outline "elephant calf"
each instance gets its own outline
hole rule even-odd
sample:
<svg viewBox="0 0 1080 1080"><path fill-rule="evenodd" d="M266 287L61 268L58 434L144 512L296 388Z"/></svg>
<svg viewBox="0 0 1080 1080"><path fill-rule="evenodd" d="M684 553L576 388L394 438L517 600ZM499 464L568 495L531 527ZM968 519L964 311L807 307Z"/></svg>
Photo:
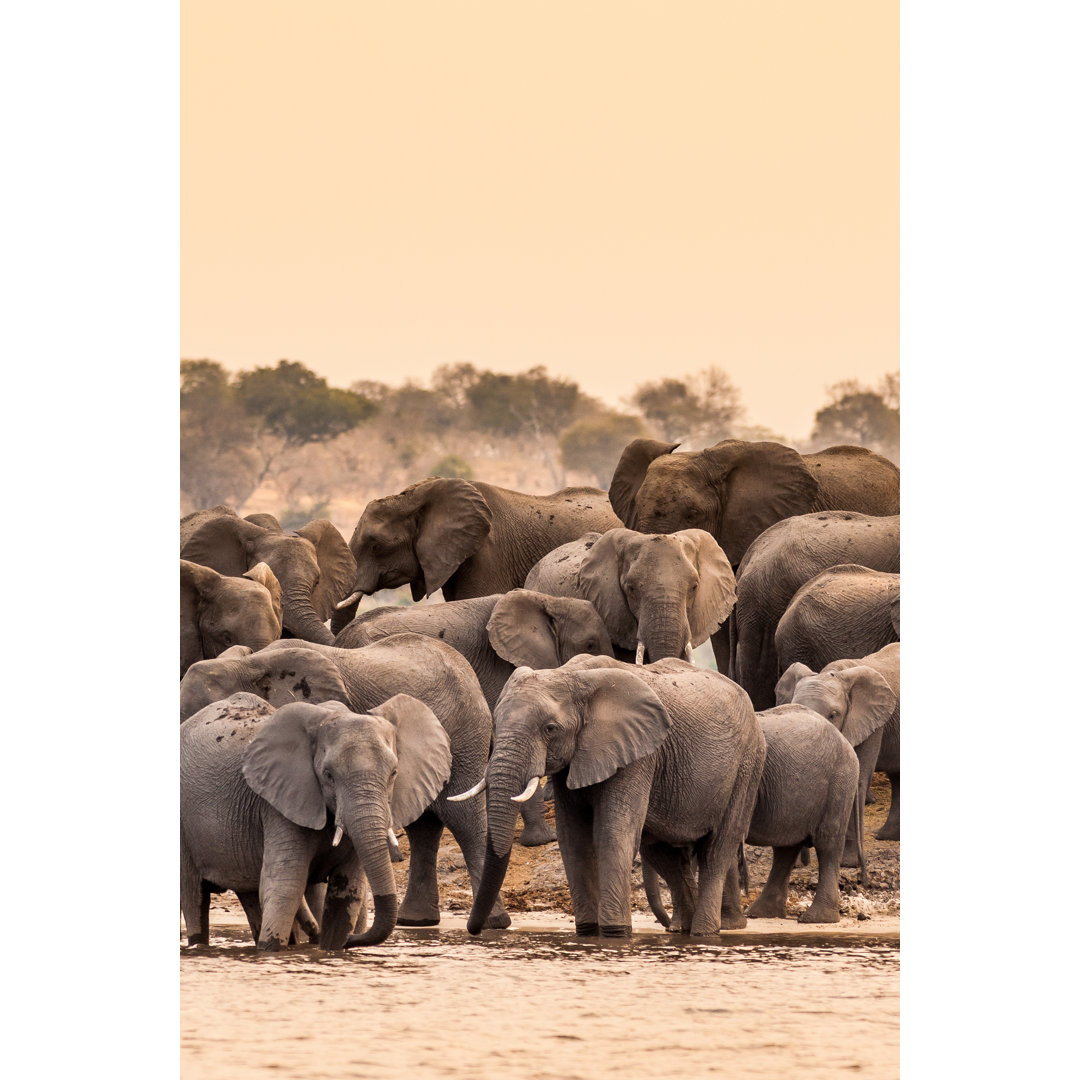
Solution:
<svg viewBox="0 0 1080 1080"><path fill-rule="evenodd" d="M393 830L415 821L451 776L450 738L431 710L417 699L400 693L360 716L338 702L288 704L279 709L245 692L207 706L180 725L181 906L190 945L207 944L210 893L232 889L242 902L259 950L274 951L287 944L298 912L307 913L303 895L309 885L328 881L321 929L302 913L303 928L326 949L377 944L387 939L396 922L398 904L390 857ZM365 874L374 897L375 915L371 928L362 934L350 934L361 915Z"/></svg>

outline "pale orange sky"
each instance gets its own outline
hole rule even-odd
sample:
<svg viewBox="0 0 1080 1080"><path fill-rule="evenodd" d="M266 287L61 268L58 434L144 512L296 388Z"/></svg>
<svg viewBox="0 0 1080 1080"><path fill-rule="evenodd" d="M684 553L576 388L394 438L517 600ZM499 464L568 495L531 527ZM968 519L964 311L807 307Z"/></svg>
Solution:
<svg viewBox="0 0 1080 1080"><path fill-rule="evenodd" d="M872 383L900 365L900 3L854 0L645 3L499 0L400 3L181 0L181 134L180 213L181 354L216 359L232 370L296 358L341 387L359 378L424 380L439 363L463 361L505 372L543 364L614 405L639 382L720 364L741 388L749 419L792 439L807 436L828 384L849 377Z"/></svg>

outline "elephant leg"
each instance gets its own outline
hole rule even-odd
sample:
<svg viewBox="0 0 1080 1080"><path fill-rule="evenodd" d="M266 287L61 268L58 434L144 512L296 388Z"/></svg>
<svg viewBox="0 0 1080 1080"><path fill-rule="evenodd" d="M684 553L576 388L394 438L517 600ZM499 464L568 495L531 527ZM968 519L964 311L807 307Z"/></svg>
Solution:
<svg viewBox="0 0 1080 1080"><path fill-rule="evenodd" d="M685 851L667 844L642 842L642 862L647 858L668 884L672 899L672 915L669 921L669 930L688 934L697 904L697 884L689 857Z"/></svg>
<svg viewBox="0 0 1080 1080"><path fill-rule="evenodd" d="M545 806L543 788L538 788L535 794L521 806L521 815L524 825L520 841L521 845L528 847L545 845L556 840L556 834L548 825L544 818Z"/></svg>
<svg viewBox="0 0 1080 1080"><path fill-rule="evenodd" d="M900 773L888 773L891 787L891 800L887 819L875 834L876 839L900 841Z"/></svg>
<svg viewBox="0 0 1080 1080"><path fill-rule="evenodd" d="M360 910L364 906L366 880L360 868L359 859L354 858L331 873L326 890L321 934L317 939L323 949L331 950L342 949L348 936L354 929Z"/></svg>
<svg viewBox="0 0 1080 1080"><path fill-rule="evenodd" d="M404 926L433 926L440 922L437 864L438 848L444 825L430 810L425 812L415 821L406 827L410 852L408 882L405 896L398 913L397 924Z"/></svg>
<svg viewBox="0 0 1080 1080"><path fill-rule="evenodd" d="M367 928L368 920L368 908L367 897L368 893L366 873L361 869L359 875L359 886L360 894L362 898L357 912L357 916L353 928L353 933L360 934Z"/></svg>
<svg viewBox="0 0 1080 1080"><path fill-rule="evenodd" d="M648 787L641 791L624 791L613 783L603 787L593 818L593 843L596 851L599 890L598 899L599 934L604 937L629 937L632 933L631 906L631 880L634 857L640 841L648 807Z"/></svg>
<svg viewBox="0 0 1080 1080"><path fill-rule="evenodd" d="M318 835L311 830L304 830L311 838L298 835L299 827L279 815L264 820L264 847L258 894L262 917L257 946L260 951L276 951L287 944L292 936L293 926L302 902Z"/></svg>
<svg viewBox="0 0 1080 1080"><path fill-rule="evenodd" d="M596 936L599 932L597 860L593 839L593 808L560 785L555 788L555 806L560 839L559 848L565 871L578 935Z"/></svg>
<svg viewBox="0 0 1080 1080"><path fill-rule="evenodd" d="M746 926L746 920L740 908L737 916L732 905L725 911L723 903L725 884L730 869L736 871L734 879L737 888L737 848L741 838L733 838L723 833L710 833L699 845L698 855L699 865L699 889L698 904L691 926L691 933L695 935L705 935L714 933L721 929L737 929Z"/></svg>
<svg viewBox="0 0 1080 1080"><path fill-rule="evenodd" d="M188 945L204 945L209 943L209 920L210 886L204 882L182 838L181 841L181 909L185 922Z"/></svg>
<svg viewBox="0 0 1080 1080"><path fill-rule="evenodd" d="M739 860L738 855L730 865L725 875L721 911L721 925L725 928L732 928L746 925L746 921L741 904L741 888Z"/></svg>
<svg viewBox="0 0 1080 1080"><path fill-rule="evenodd" d="M800 843L792 846L774 847L772 863L767 881L760 894L747 911L748 918L784 918L786 914L786 904L788 895L790 872L803 847Z"/></svg>
<svg viewBox="0 0 1080 1080"><path fill-rule="evenodd" d="M843 839L839 837L816 840L814 846L818 858L819 880L810 908L800 914L797 920L801 923L834 923L839 921L839 896L840 856L843 845Z"/></svg>
<svg viewBox="0 0 1080 1080"><path fill-rule="evenodd" d="M327 883L313 883L305 891L305 898L310 914L315 921L321 923L327 890Z"/></svg>
<svg viewBox="0 0 1080 1080"><path fill-rule="evenodd" d="M484 866L487 830L485 802L481 797L458 803L449 803L443 795L435 803L435 810L458 844L464 858L469 875L472 892L475 900L481 881ZM511 919L499 897L495 901L490 914L484 924L484 929L505 929L511 925ZM454 790L452 776L450 790Z"/></svg>
<svg viewBox="0 0 1080 1080"><path fill-rule="evenodd" d="M863 868L863 854L860 843L861 821L856 819L856 814L863 815L866 797L872 778L881 740L880 732L856 747L856 754L859 760L859 796L852 810L848 823L841 866Z"/></svg>
<svg viewBox="0 0 1080 1080"><path fill-rule="evenodd" d="M314 916L308 903L306 897L302 897L298 908L293 930L290 936L290 945L302 940L299 936L301 932L310 942L318 943L320 929L318 920Z"/></svg>
<svg viewBox="0 0 1080 1080"><path fill-rule="evenodd" d="M247 917L254 943L258 941L262 920L262 916L258 893L256 890L239 893L237 895Z"/></svg>

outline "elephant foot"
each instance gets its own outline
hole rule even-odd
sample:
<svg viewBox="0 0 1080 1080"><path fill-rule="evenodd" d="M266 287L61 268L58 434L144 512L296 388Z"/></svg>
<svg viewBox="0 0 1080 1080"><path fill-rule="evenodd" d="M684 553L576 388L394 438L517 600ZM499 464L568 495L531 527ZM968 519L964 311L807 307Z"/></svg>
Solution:
<svg viewBox="0 0 1080 1080"><path fill-rule="evenodd" d="M898 823L891 824L887 821L874 835L879 840L900 841L900 828Z"/></svg>
<svg viewBox="0 0 1080 1080"><path fill-rule="evenodd" d="M580 936L598 936L600 932L599 923L577 923L575 929L576 934Z"/></svg>
<svg viewBox="0 0 1080 1080"><path fill-rule="evenodd" d="M441 917L437 914L434 918L426 917L411 918L400 914L396 920L396 925L400 926L415 927L426 927L438 925Z"/></svg>
<svg viewBox="0 0 1080 1080"><path fill-rule="evenodd" d="M866 806L873 805L876 801L876 797L873 792L872 788L868 787L864 803Z"/></svg>
<svg viewBox="0 0 1080 1080"><path fill-rule="evenodd" d="M632 926L623 924L601 924L599 927L599 933L601 937L608 938L629 938L632 934Z"/></svg>
<svg viewBox="0 0 1080 1080"><path fill-rule="evenodd" d="M857 848L845 849L840 862L840 867L851 868L859 867L860 864L858 850Z"/></svg>
<svg viewBox="0 0 1080 1080"><path fill-rule="evenodd" d="M282 949L283 943L277 938L269 938L264 940L260 940L257 944L257 951L264 952L277 952Z"/></svg>
<svg viewBox="0 0 1080 1080"><path fill-rule="evenodd" d="M485 922L483 929L489 929L500 930L508 928L513 924L510 915L504 911L499 914L491 914Z"/></svg>
<svg viewBox="0 0 1080 1080"><path fill-rule="evenodd" d="M555 831L545 825L537 828L526 827L523 831L519 841L521 846L530 847L543 846L556 841L557 836Z"/></svg>
<svg viewBox="0 0 1080 1080"><path fill-rule="evenodd" d="M746 927L747 923L747 916L740 911L737 915L734 913L723 912L721 918L721 923L720 927L722 930L741 929Z"/></svg>
<svg viewBox="0 0 1080 1080"><path fill-rule="evenodd" d="M823 905L819 908L815 902L805 911L799 914L798 919L799 923L837 923L840 918L838 907Z"/></svg>
<svg viewBox="0 0 1080 1080"><path fill-rule="evenodd" d="M750 906L745 914L749 918L786 918L786 901L770 899L760 896Z"/></svg>
<svg viewBox="0 0 1080 1080"><path fill-rule="evenodd" d="M189 935L187 940L188 946L209 945L209 936L208 932L203 932Z"/></svg>

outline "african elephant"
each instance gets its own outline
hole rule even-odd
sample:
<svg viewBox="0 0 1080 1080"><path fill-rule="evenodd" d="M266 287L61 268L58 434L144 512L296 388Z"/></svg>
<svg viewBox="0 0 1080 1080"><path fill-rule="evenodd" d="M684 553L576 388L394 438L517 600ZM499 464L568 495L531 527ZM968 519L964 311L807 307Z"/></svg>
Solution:
<svg viewBox="0 0 1080 1080"><path fill-rule="evenodd" d="M336 636L335 646L346 648L362 647L397 633L414 632L442 640L466 657L475 672L491 710L515 667L524 665L535 669L557 667L579 653L613 655L611 640L595 608L587 601L517 589L507 593L437 604L406 607L380 607L361 613ZM525 846L536 846L554 841L556 836L545 823L542 790L521 807L525 825L520 842Z"/></svg>
<svg viewBox="0 0 1080 1080"><path fill-rule="evenodd" d="M295 637L326 644L332 643L333 636L324 624L331 616L335 602L346 592L355 576L355 562L341 534L329 519L314 520L293 534L286 534L269 514L252 515L255 520L241 518L229 507L221 505L208 510L197 511L181 519L181 557L231 576L239 576L259 562L266 562L281 584L284 631Z"/></svg>
<svg viewBox="0 0 1080 1080"><path fill-rule="evenodd" d="M398 925L436 925L440 919L436 859L443 826L449 828L462 851L475 894L483 866L486 823L483 803L460 804L447 801L447 793L461 790L483 778L492 738L491 715L475 675L465 658L443 642L415 634L399 634L360 649L339 649L296 639L280 640L248 656L194 663L180 683L181 719L186 719L208 704L242 691L253 693L279 707L292 701L339 701L361 714L396 694L409 693L433 710L449 735L452 757L451 783L406 830L410 843L409 883L398 914ZM511 920L499 904L493 911L491 928L507 927Z"/></svg>
<svg viewBox="0 0 1080 1080"><path fill-rule="evenodd" d="M735 602L735 576L725 555L708 531L687 528L670 534L646 534L618 527L602 534L590 533L549 553L531 569L525 587L554 595L579 597L591 601L602 617L614 643L628 654L620 658L655 661L668 657L692 659L692 649L708 639L729 615Z"/></svg>
<svg viewBox="0 0 1080 1080"><path fill-rule="evenodd" d="M734 617L734 678L746 689L758 710L775 704L773 691L781 669L776 650L776 629L797 590L821 572L841 564L854 564L895 575L900 569L900 516L880 517L838 511L792 517L771 527L755 540L746 553L735 577L739 600ZM869 643L865 649L847 655L862 655L880 646Z"/></svg>
<svg viewBox="0 0 1080 1080"><path fill-rule="evenodd" d="M885 773L891 782L891 800L887 819L875 834L877 840L900 840L900 643L893 643L859 659L837 659L823 666L816 677L813 669L801 663L795 663L785 670L775 689L778 704L796 700L820 711L826 708L833 709L828 697L821 696L817 689L826 677L835 675L839 680L859 667L871 668L882 677L895 698L895 706L884 727L876 759L870 759L869 753L860 754L860 790L865 791L875 770ZM826 711L822 713L835 722Z"/></svg>
<svg viewBox="0 0 1080 1080"><path fill-rule="evenodd" d="M734 871L736 853L748 827L765 757L764 740L746 694L726 677L671 658L641 667L606 658L580 656L558 669L539 672L520 667L509 680L496 708L495 745L483 782L455 798L469 799L487 787L488 839L483 880L468 921L469 933L478 934L507 871L516 812L514 802L529 798L544 773L552 776L557 828L578 934L620 937L631 934L630 877L637 846L662 871L691 847L700 865L699 895L681 897L679 908L690 932L701 935L746 924L739 906L721 911L725 878Z"/></svg>
<svg viewBox="0 0 1080 1080"><path fill-rule="evenodd" d="M613 474L609 495L612 508L627 528L648 533L668 533L696 527L710 532L737 571L750 544L767 528L786 518L822 510L848 510L874 516L899 514L900 470L888 460L862 447L843 445L805 456L779 443L726 440L699 451L672 453L679 444L646 439L635 439L626 446ZM721 632L712 637L718 670L731 675L729 634Z"/></svg>
<svg viewBox="0 0 1080 1080"><path fill-rule="evenodd" d="M190 665L198 660L214 658L233 645L245 645L257 650L280 637L282 628L281 588L274 574L265 563L258 563L238 578L221 575L211 568L180 559L180 672L181 678Z"/></svg>
<svg viewBox="0 0 1080 1080"><path fill-rule="evenodd" d="M388 844L395 843L393 832L418 818L451 776L450 737L429 708L414 697L399 693L360 716L339 702L287 704L277 710L263 702L244 704L250 695L238 694L198 712L180 726L181 903L190 945L208 944L210 893L232 889L240 897L259 950L274 951L286 945L309 884L328 882L320 927L301 917L305 930L326 949L378 944L388 937L396 922L398 903ZM365 876L374 896L375 914L371 928L361 934L351 933L361 917Z"/></svg>
<svg viewBox="0 0 1080 1080"><path fill-rule="evenodd" d="M351 594L340 602L331 627L338 633L354 615L359 596L410 583L414 601L441 589L447 602L507 592L523 586L529 570L545 553L590 531L602 532L620 526L603 491L591 488L568 488L550 495L532 495L458 478L427 478L396 494L368 502L348 544L357 565Z"/></svg>

